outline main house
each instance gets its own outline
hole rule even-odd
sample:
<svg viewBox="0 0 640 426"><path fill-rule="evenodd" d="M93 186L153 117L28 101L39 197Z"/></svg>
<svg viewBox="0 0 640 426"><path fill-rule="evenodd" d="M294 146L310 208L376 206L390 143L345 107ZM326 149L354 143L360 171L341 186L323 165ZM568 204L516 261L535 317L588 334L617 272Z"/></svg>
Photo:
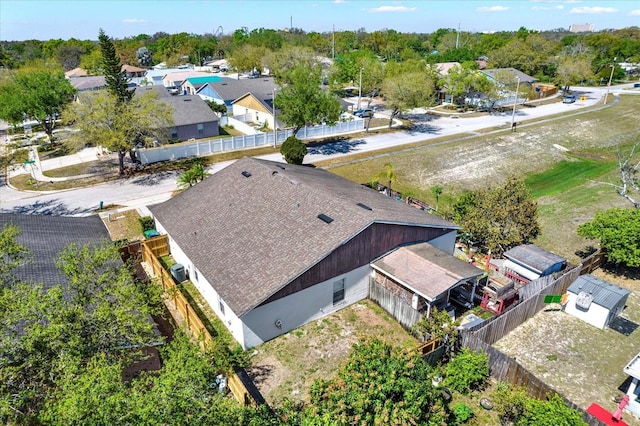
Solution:
<svg viewBox="0 0 640 426"><path fill-rule="evenodd" d="M159 231L168 234L171 252L176 261L184 266L191 280L211 307L245 349L252 347L367 297L373 272L370 262L402 245L426 242L452 255L458 226L321 169L284 164L250 158L243 158L162 204L150 207Z"/></svg>

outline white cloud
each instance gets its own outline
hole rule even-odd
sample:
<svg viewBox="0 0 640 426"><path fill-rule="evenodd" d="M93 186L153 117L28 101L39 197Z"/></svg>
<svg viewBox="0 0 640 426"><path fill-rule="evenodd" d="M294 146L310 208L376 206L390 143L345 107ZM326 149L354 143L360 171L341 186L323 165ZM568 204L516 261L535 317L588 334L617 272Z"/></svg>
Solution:
<svg viewBox="0 0 640 426"><path fill-rule="evenodd" d="M490 7L480 7L476 9L476 12L503 12L509 10L509 8L508 7L500 6L492 6Z"/></svg>
<svg viewBox="0 0 640 426"><path fill-rule="evenodd" d="M562 5L557 5L555 6L548 6L550 7L544 6L534 6L530 9L533 11L539 11L556 10L560 10L564 9L564 6Z"/></svg>
<svg viewBox="0 0 640 426"><path fill-rule="evenodd" d="M127 18L125 19L124 19L120 22L127 24L145 23L148 21L144 19L132 18Z"/></svg>
<svg viewBox="0 0 640 426"><path fill-rule="evenodd" d="M632 16L640 16L640 9L634 9L636 10L632 10L629 14Z"/></svg>
<svg viewBox="0 0 640 426"><path fill-rule="evenodd" d="M617 9L608 7L588 7L580 7L571 9L569 13L572 14L595 14L610 13L614 13L618 11Z"/></svg>
<svg viewBox="0 0 640 426"><path fill-rule="evenodd" d="M369 12L374 13L378 13L383 12L381 13L392 12L411 12L416 10L418 9L414 7L398 6L379 6L381 7L366 9Z"/></svg>
<svg viewBox="0 0 640 426"><path fill-rule="evenodd" d="M344 3L344 0L334 0L333 3L340 4L340 3Z"/></svg>

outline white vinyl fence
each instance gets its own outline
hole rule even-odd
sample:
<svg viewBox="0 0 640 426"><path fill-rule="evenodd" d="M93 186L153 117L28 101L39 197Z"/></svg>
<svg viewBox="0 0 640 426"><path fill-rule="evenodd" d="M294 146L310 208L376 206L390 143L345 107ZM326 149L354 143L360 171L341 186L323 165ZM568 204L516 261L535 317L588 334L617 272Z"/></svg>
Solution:
<svg viewBox="0 0 640 426"><path fill-rule="evenodd" d="M222 152L274 145L274 136L273 132L255 134L181 143L152 148L143 148L138 151L138 157L143 165L157 162L209 155ZM339 123L333 126L320 125L322 126L305 127L298 131L297 137L303 140L319 138L364 130L365 120L360 119ZM292 130L288 129L277 131L277 144L281 144L292 134Z"/></svg>

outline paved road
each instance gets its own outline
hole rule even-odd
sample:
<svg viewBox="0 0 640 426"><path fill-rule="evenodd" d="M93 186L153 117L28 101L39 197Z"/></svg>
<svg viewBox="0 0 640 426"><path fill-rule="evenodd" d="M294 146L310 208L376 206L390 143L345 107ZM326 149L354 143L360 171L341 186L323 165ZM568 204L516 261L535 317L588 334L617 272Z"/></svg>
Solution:
<svg viewBox="0 0 640 426"><path fill-rule="evenodd" d="M101 201L106 205L110 204L131 207L139 207L155 204L169 199L176 188L176 173L165 173L159 175L140 177L102 184L91 187L51 193L17 191L0 182L0 211L7 212L65 215L88 215L95 212ZM342 142L313 147L305 158L305 163L313 163L323 160L355 153L366 152L456 134L473 133L486 128L501 126L508 129L511 122L511 113L469 118L435 117L416 111L411 117L418 122L414 130L396 132L346 140ZM574 93L586 95L586 100L570 104L557 103L530 108L521 108L516 111L515 122L541 118L545 116L570 112L579 112L588 106L592 106L602 102L603 96L607 90L606 86L595 88L574 88ZM96 152L86 151L78 155L38 163L36 172L92 159ZM617 95L623 92L628 93L640 94L640 89L629 90L633 84L612 87L610 92ZM272 154L259 157L275 161L283 161L281 154ZM214 173L230 163L226 162L213 165L209 172Z"/></svg>

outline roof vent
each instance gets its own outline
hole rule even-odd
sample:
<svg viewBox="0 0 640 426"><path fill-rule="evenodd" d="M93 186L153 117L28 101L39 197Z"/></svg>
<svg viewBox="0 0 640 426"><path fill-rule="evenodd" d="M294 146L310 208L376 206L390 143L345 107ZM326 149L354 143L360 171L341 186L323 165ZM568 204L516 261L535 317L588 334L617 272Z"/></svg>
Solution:
<svg viewBox="0 0 640 426"><path fill-rule="evenodd" d="M326 215L321 213L317 217L323 221L328 224L332 222L334 219Z"/></svg>
<svg viewBox="0 0 640 426"><path fill-rule="evenodd" d="M592 302L593 302L593 296L592 294L581 291L577 296L576 298L575 305L577 309L584 311L588 311Z"/></svg>
<svg viewBox="0 0 640 426"><path fill-rule="evenodd" d="M370 211L374 210L372 208L362 203L357 203L356 205L366 210Z"/></svg>
<svg viewBox="0 0 640 426"><path fill-rule="evenodd" d="M193 99L188 98L186 98L184 99L182 100L186 102L188 101L191 101Z"/></svg>
<svg viewBox="0 0 640 426"><path fill-rule="evenodd" d="M285 170L285 166L284 166L280 164L276 164L276 167L281 168L279 169Z"/></svg>
<svg viewBox="0 0 640 426"><path fill-rule="evenodd" d="M247 171L242 171L241 174L245 177L247 178L251 176L251 173Z"/></svg>

